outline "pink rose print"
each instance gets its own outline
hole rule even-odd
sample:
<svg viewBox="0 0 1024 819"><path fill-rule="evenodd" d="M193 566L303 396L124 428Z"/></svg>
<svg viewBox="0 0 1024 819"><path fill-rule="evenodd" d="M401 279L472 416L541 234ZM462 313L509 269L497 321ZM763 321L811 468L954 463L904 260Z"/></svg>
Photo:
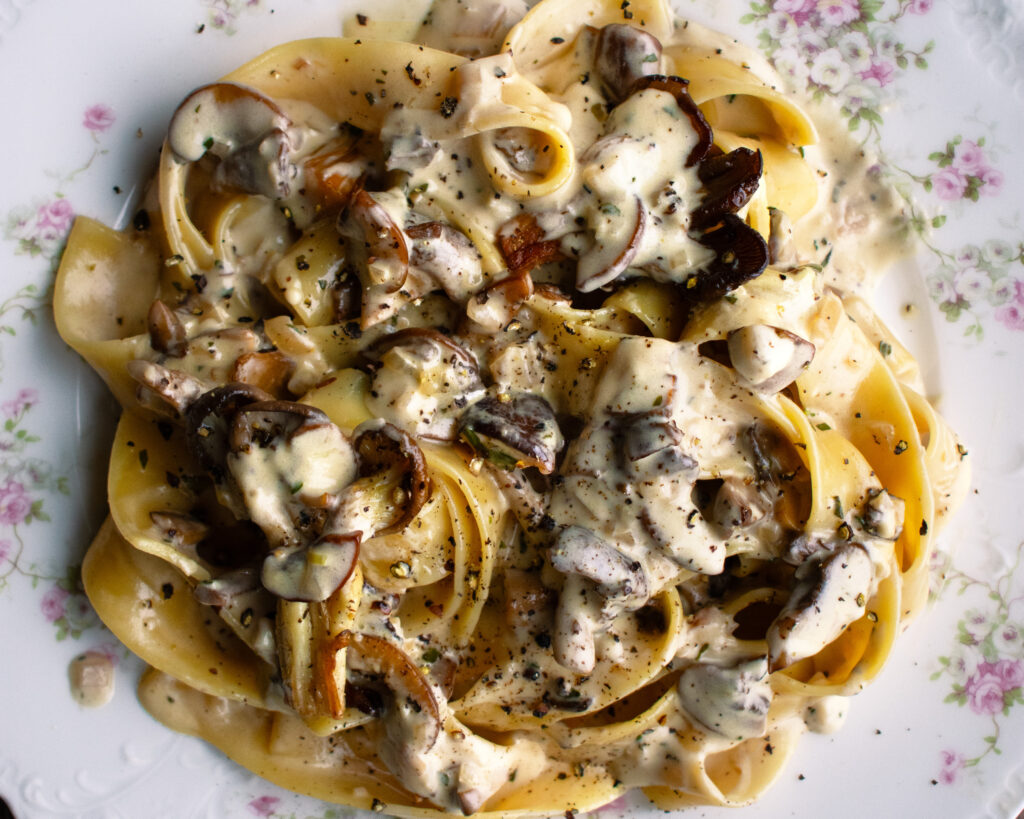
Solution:
<svg viewBox="0 0 1024 819"><path fill-rule="evenodd" d="M951 201L962 197L967 187L967 181L963 174L956 167L945 167L936 174L932 180L934 190L940 199Z"/></svg>
<svg viewBox="0 0 1024 819"><path fill-rule="evenodd" d="M924 14L931 10L933 2L933 0L912 0L908 8L908 12L915 14Z"/></svg>
<svg viewBox="0 0 1024 819"><path fill-rule="evenodd" d="M975 673L967 681L965 690L971 710L980 715L993 715L1003 710L1004 706L1004 682L996 664L985 661L979 664Z"/></svg>
<svg viewBox="0 0 1024 819"><path fill-rule="evenodd" d="M980 191L982 194L991 195L997 193L1002 187L1004 179L1002 172L990 167L985 167L978 174L981 184Z"/></svg>
<svg viewBox="0 0 1024 819"><path fill-rule="evenodd" d="M70 596L68 592L59 586L53 586L43 597L40 606L43 614L49 622L53 623L65 616L65 604L68 597Z"/></svg>
<svg viewBox="0 0 1024 819"><path fill-rule="evenodd" d="M21 483L9 479L5 485L0 488L0 523L13 526L25 522L31 512L32 502Z"/></svg>
<svg viewBox="0 0 1024 819"><path fill-rule="evenodd" d="M940 756L942 763L942 769L939 775L939 779L945 784L954 784L959 776L960 771L964 768L965 758L960 754L951 750L943 750Z"/></svg>
<svg viewBox="0 0 1024 819"><path fill-rule="evenodd" d="M1000 679L1002 683L1004 691L1010 691L1024 684L1024 663L1019 660L1001 659L995 665L994 672Z"/></svg>
<svg viewBox="0 0 1024 819"><path fill-rule="evenodd" d="M280 800L278 797L268 796L262 796L249 802L247 806L254 815L262 817L268 817L273 814Z"/></svg>
<svg viewBox="0 0 1024 819"><path fill-rule="evenodd" d="M995 318L1009 329L1024 331L1024 304L1016 302L999 307L995 312Z"/></svg>
<svg viewBox="0 0 1024 819"><path fill-rule="evenodd" d="M108 106L101 104L96 104L86 109L83 119L83 126L87 129L96 133L102 133L109 129L116 119L113 110Z"/></svg>
<svg viewBox="0 0 1024 819"><path fill-rule="evenodd" d="M47 239L53 239L63 236L69 230L75 214L71 205L66 198L58 198L39 207L36 216L36 225L40 238Z"/></svg>
<svg viewBox="0 0 1024 819"><path fill-rule="evenodd" d="M0 565L1 565L8 561L14 550L14 547L12 541L5 539L0 539Z"/></svg>
<svg viewBox="0 0 1024 819"><path fill-rule="evenodd" d="M799 26L806 23L816 8L816 0L776 0L773 7L774 11L790 15L795 23Z"/></svg>
<svg viewBox="0 0 1024 819"><path fill-rule="evenodd" d="M833 26L840 26L858 19L860 15L859 0L825 0L819 4L819 12L824 23Z"/></svg>
<svg viewBox="0 0 1024 819"><path fill-rule="evenodd" d="M0 407L0 411L8 418L12 419L16 418L29 408L38 402L38 394L36 390L30 389L22 389L15 398L5 402Z"/></svg>
<svg viewBox="0 0 1024 819"><path fill-rule="evenodd" d="M874 80L879 86L884 87L891 83L894 78L896 70L894 65L887 61L881 60L873 61L869 69L860 73L861 78L865 80Z"/></svg>
<svg viewBox="0 0 1024 819"><path fill-rule="evenodd" d="M964 140L956 149L954 155L956 165L963 171L967 173L975 173L984 168L987 164L985 158L984 151L975 141L969 140Z"/></svg>

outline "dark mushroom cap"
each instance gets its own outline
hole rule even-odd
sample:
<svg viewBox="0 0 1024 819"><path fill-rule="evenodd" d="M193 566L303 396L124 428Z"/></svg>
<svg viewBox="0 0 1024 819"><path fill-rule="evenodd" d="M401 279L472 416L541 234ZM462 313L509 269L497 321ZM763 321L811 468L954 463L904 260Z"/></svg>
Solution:
<svg viewBox="0 0 1024 819"><path fill-rule="evenodd" d="M360 479L389 473L389 483L393 482L398 492L393 493L398 502L394 503L393 518L382 528L376 530L375 534L389 534L401 531L412 521L429 498L432 486L422 451L411 436L392 424L379 421L370 421L357 428L354 442Z"/></svg>
<svg viewBox="0 0 1024 819"><path fill-rule="evenodd" d="M360 189L353 197L347 209L339 215L338 230L340 234L365 252L365 260L368 267L372 266L373 272L369 273L371 284L382 286L389 293L397 292L405 283L409 269L409 250L404 233L384 208L365 189ZM387 265L380 265L380 261L386 261Z"/></svg>
<svg viewBox="0 0 1024 819"><path fill-rule="evenodd" d="M451 356L450 363L474 375L479 380L479 366L474 356L454 340L435 329L423 327L410 327L381 337L363 351L364 364L372 369L378 366L384 353L397 346L417 346L433 344L440 346L442 352Z"/></svg>
<svg viewBox="0 0 1024 819"><path fill-rule="evenodd" d="M488 396L466 408L458 422L459 435L481 455L502 468L511 469L521 466L536 466L543 474L549 474L555 470L557 456L565 443L553 409L545 399L535 394L522 392L503 396Z"/></svg>
<svg viewBox="0 0 1024 819"><path fill-rule="evenodd" d="M204 469L210 472L216 482L222 482L226 474L226 457L229 450L229 429L236 412L243 407L254 403L268 400L270 396L261 390L246 384L231 382L210 390L202 395L188 407L185 416L186 440L188 449Z"/></svg>
<svg viewBox="0 0 1024 819"><path fill-rule="evenodd" d="M612 24L602 27L596 38L594 62L604 91L611 102L619 102L627 97L637 81L642 77L654 74L659 70L662 46L659 40L649 33L636 27L624 24Z"/></svg>
<svg viewBox="0 0 1024 819"><path fill-rule="evenodd" d="M289 439L302 428L331 424L329 418L320 410L309 405L296 402L272 400L266 400L248 404L237 409L230 428L229 443L232 451L246 451L253 446L266 447L270 445L277 439Z"/></svg>
<svg viewBox="0 0 1024 819"><path fill-rule="evenodd" d="M757 189L763 172L762 152L740 147L728 153L705 157L697 167L698 177L703 184L705 192L701 202L691 213L691 229L704 230L711 227L728 213L735 213L746 204Z"/></svg>

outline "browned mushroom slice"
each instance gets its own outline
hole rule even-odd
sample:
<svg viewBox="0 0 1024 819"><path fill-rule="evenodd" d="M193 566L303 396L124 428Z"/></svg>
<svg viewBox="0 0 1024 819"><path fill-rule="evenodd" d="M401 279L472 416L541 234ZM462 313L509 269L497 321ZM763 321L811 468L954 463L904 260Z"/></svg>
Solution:
<svg viewBox="0 0 1024 819"><path fill-rule="evenodd" d="M187 336L184 326L174 311L158 298L152 304L148 313L147 320L151 346L156 351L172 357L181 357L185 355L187 348Z"/></svg>
<svg viewBox="0 0 1024 819"><path fill-rule="evenodd" d="M268 400L272 397L253 386L239 383L228 383L206 392L190 405L185 416L186 442L189 450L203 468L210 473L216 483L223 483L227 477L226 459L229 448L228 441L229 426L238 409L252 403Z"/></svg>
<svg viewBox="0 0 1024 819"><path fill-rule="evenodd" d="M388 293L395 293L405 284L409 269L409 250L402 230L394 221L383 206L364 190L360 190L353 196L350 206L339 216L338 227L339 233L346 238L350 256L357 262L359 271L366 275L365 285L379 287Z"/></svg>
<svg viewBox="0 0 1024 819"><path fill-rule="evenodd" d="M287 391L286 386L295 366L292 360L279 351L272 351L244 353L237 359L231 373L231 381L246 384L275 397L281 398Z"/></svg>
<svg viewBox="0 0 1024 819"><path fill-rule="evenodd" d="M776 393L792 383L812 361L815 353L814 344L787 330L767 325L748 325L732 331L727 336L729 354L732 365L744 383L757 391L768 393Z"/></svg>
<svg viewBox="0 0 1024 819"><path fill-rule="evenodd" d="M712 226L728 213L735 213L746 204L758 188L763 170L763 160L760 152L741 147L726 154L706 157L697 167L697 174L705 190L701 203L691 212L691 229L703 230Z"/></svg>
<svg viewBox="0 0 1024 819"><path fill-rule="evenodd" d="M797 584L784 608L768 630L769 657L770 667L773 671L815 654L838 637L846 627L864 614L873 577L873 563L866 549L858 543L848 543L820 556L815 555L801 564L796 573Z"/></svg>
<svg viewBox="0 0 1024 819"><path fill-rule="evenodd" d="M864 530L873 536L887 540L897 540L902 532L905 518L905 501L883 489L869 490L868 498L863 505L860 517Z"/></svg>
<svg viewBox="0 0 1024 819"><path fill-rule="evenodd" d="M674 421L661 412L649 412L632 414L624 417L621 424L622 444L621 454L623 467L633 474L650 478L659 475L671 475L681 472L691 473L696 477L698 463L682 449L683 434Z"/></svg>
<svg viewBox="0 0 1024 819"><path fill-rule="evenodd" d="M457 342L435 329L423 327L411 327L392 333L377 340L364 351L364 355L371 368L378 365L384 353L397 346L417 346L435 344L440 346L451 358L452 365L474 373L479 377L479 367L474 356Z"/></svg>
<svg viewBox="0 0 1024 819"><path fill-rule="evenodd" d="M388 737L391 742L413 754L429 751L437 741L441 730L441 713L434 693L428 681L410 657L398 646L382 637L345 630L336 636L324 654L326 664L331 665L338 650L346 649L346 664L350 682L368 687L380 682L390 693L389 701L384 704L384 718ZM333 667L325 669L327 678L333 675Z"/></svg>
<svg viewBox="0 0 1024 819"><path fill-rule="evenodd" d="M359 150L358 143L359 133L353 128L325 145L303 161L303 173L306 184L306 192L320 209L320 212L346 207L356 192L360 189L371 167L370 160Z"/></svg>
<svg viewBox="0 0 1024 819"><path fill-rule="evenodd" d="M450 225L441 222L433 221L409 226L405 232L411 242L409 257L410 264L431 277L453 300L460 302L479 289L483 281L481 257L475 246L462 232Z"/></svg>
<svg viewBox="0 0 1024 819"><path fill-rule="evenodd" d="M457 418L465 406L482 394L483 384L475 357L456 341L433 329L409 328L379 339L364 351L364 363L372 373L372 388L366 404L374 414L419 437L448 441L455 439Z"/></svg>
<svg viewBox="0 0 1024 819"><path fill-rule="evenodd" d="M469 300L466 306L467 315L471 320L485 329L494 332L504 327L519 310L523 302L530 298L536 290L529 271L523 270L518 273L498 281Z"/></svg>
<svg viewBox="0 0 1024 819"><path fill-rule="evenodd" d="M565 443L553 410L545 399L532 393L513 393L486 397L467 408L459 419L459 435L483 457L503 469L535 465L543 474L550 474L555 470L557 456Z"/></svg>
<svg viewBox="0 0 1024 819"><path fill-rule="evenodd" d="M225 155L262 137L274 130L284 130L292 123L275 101L253 88L232 82L217 82L197 88L179 105L172 117L168 131L168 141L171 149L182 161L197 162L211 149L219 155Z"/></svg>
<svg viewBox="0 0 1024 819"><path fill-rule="evenodd" d="M624 247L618 248L596 246L581 257L577 267L576 288L583 293L591 292L613 282L623 274L636 257L645 234L647 222L647 211L638 195L632 204L634 215L632 227Z"/></svg>
<svg viewBox="0 0 1024 819"><path fill-rule="evenodd" d="M214 175L216 183L277 199L288 195L294 171L289 160L291 145L288 129L292 123L275 101L253 88L231 82L219 82L197 88L183 101L173 115L168 130L168 144L175 155L183 162L196 162L209 152L222 159Z"/></svg>
<svg viewBox="0 0 1024 819"><path fill-rule="evenodd" d="M564 258L559 240L544 240L544 231L539 225L535 217L528 214L519 214L500 228L498 235L498 244L509 270L515 275L527 272L540 265Z"/></svg>
<svg viewBox="0 0 1024 819"><path fill-rule="evenodd" d="M713 301L761 274L768 263L767 244L758 232L749 226L734 214L727 214L719 224L706 231L698 240L701 244L715 252L716 258L708 267L686 282L685 296L692 306Z"/></svg>
<svg viewBox="0 0 1024 819"><path fill-rule="evenodd" d="M637 81L644 76L657 74L659 70L662 46L658 39L639 28L624 24L611 24L603 27L597 36L594 62L604 91L611 102L619 102L626 98Z"/></svg>
<svg viewBox="0 0 1024 819"><path fill-rule="evenodd" d="M422 450L408 434L391 424L377 420L366 422L356 429L354 445L358 461L359 478L346 494L346 503L350 502L349 496L356 494L363 500L371 493L379 496L374 506L377 512L372 530L363 532L366 537L377 534L389 534L401 531L413 520L430 496L432 487Z"/></svg>
<svg viewBox="0 0 1024 819"><path fill-rule="evenodd" d="M686 167L691 167L702 161L711 148L713 141L713 132L703 114L690 96L688 90L688 81L677 76L650 75L639 78L633 85L630 94L647 89L665 91L673 95L678 106L687 117L698 137L697 143L687 156Z"/></svg>
<svg viewBox="0 0 1024 819"><path fill-rule="evenodd" d="M183 372L165 367L143 359L135 359L126 365L127 373L140 385L137 396L141 405L158 412L171 413L178 416L185 414L189 407L205 392L207 385L195 377Z"/></svg>
<svg viewBox="0 0 1024 819"><path fill-rule="evenodd" d="M262 564L261 579L264 587L276 596L286 600L298 602L319 602L327 599L349 579L357 563L361 538L359 533L351 534L328 534L307 547L281 547L269 553Z"/></svg>

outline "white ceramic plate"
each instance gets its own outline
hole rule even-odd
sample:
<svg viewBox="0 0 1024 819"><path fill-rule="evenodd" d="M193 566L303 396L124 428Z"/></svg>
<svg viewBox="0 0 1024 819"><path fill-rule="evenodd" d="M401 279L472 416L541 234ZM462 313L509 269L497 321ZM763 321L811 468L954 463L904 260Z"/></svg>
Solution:
<svg viewBox="0 0 1024 819"><path fill-rule="evenodd" d="M928 245L883 285L890 321L921 357L930 389L971 450L973 495L942 539L933 582L934 608L901 639L889 666L871 688L854 699L846 727L833 737L807 736L773 791L741 815L752 817L866 816L1016 817L1024 801L1024 503L1024 435L1018 409L1024 402L1024 196L1024 10L1011 0L696 0L679 0L678 9L760 48L793 82L838 99L852 128L906 197ZM4 168L0 192L0 775L0 793L17 817L339 817L352 812L291 795L244 772L201 742L169 733L141 711L133 691L139 668L97 620L77 585L74 569L103 513L104 467L116 409L95 377L55 337L47 296L63 238L76 212L114 223L130 215L138 184L150 175L168 115L186 92L284 39L341 32L340 0L185 0L161 4L106 0L70 4L0 0L0 139ZM68 695L67 662L87 649L106 651L118 660L116 696L105 709L82 711ZM379 2L347 0L343 10L379 12ZM595 813L610 819L630 809L616 804ZM720 817L722 810L697 810L688 815Z"/></svg>

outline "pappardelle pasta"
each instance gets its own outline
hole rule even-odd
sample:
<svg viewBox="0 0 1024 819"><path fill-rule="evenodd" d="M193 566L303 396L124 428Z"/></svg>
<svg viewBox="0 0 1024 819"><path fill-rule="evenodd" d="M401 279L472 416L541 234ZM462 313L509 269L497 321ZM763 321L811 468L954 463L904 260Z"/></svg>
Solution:
<svg viewBox="0 0 1024 819"><path fill-rule="evenodd" d="M287 42L188 96L172 115L156 178L133 225L121 233L80 217L71 234L55 288L55 312L61 336L101 374L123 407L109 464L109 514L82 567L88 595L105 624L151 667L138 689L145 708L172 728L202 737L263 778L325 800L407 817L452 812L527 816L595 808L639 787L657 807L748 804L771 784L804 730L832 730L851 696L877 675L901 629L925 603L930 539L964 492L966 451L926 399L914 360L871 310L865 276L896 210L877 179L838 180L846 143L829 152L801 104L779 89L769 68L727 38L676 18L660 0L544 0L529 10L517 0L436 0L412 42L386 41L390 28L361 16L354 36Z"/></svg>

